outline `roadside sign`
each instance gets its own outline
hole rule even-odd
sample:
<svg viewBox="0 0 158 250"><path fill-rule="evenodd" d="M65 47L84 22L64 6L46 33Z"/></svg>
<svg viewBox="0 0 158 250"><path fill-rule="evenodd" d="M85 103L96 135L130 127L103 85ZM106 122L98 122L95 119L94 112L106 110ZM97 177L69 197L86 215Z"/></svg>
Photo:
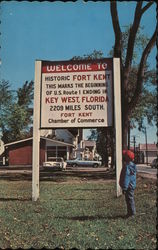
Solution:
<svg viewBox="0 0 158 250"><path fill-rule="evenodd" d="M112 126L113 109L112 96L112 57L107 59L96 60L68 61L64 61L52 62L42 61L42 67L41 71L42 75L41 80L41 122L40 127L45 128L86 127L101 127Z"/></svg>
<svg viewBox="0 0 158 250"><path fill-rule="evenodd" d="M67 61L54 62L48 61L35 61L35 77L34 100L33 134L33 160L32 183L32 200L35 201L39 198L39 167L40 129L47 128L83 128L106 127L113 126L115 130L115 150L116 172L116 192L118 197L121 193L121 190L119 184L119 179L122 166L122 144L121 105L121 86L120 63L120 58L106 58L97 60Z"/></svg>

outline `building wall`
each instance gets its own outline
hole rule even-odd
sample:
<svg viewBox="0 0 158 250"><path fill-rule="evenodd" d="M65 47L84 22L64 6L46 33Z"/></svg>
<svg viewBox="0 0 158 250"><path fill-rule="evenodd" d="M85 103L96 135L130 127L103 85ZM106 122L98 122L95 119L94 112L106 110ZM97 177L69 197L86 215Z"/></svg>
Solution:
<svg viewBox="0 0 158 250"><path fill-rule="evenodd" d="M146 164L147 160L148 157L148 163L151 163L156 157L157 159L157 152L152 151L148 151L148 152L147 154L145 150L144 152L144 159L145 157L144 161Z"/></svg>
<svg viewBox="0 0 158 250"><path fill-rule="evenodd" d="M9 160L9 165L32 165L32 140L28 140L23 142L11 145L7 147L7 151ZM40 165L42 165L44 161L47 161L47 149L50 147L57 147L58 156L62 157L65 159L69 159L69 155L72 151L72 147L64 145L64 146L58 143L54 143L50 141L47 141L43 139L41 139L40 144ZM57 155L53 155L51 156L55 156Z"/></svg>
<svg viewBox="0 0 158 250"><path fill-rule="evenodd" d="M29 146L20 147L22 148L17 148L9 150L9 165L31 165L32 163L32 146L28 145Z"/></svg>
<svg viewBox="0 0 158 250"><path fill-rule="evenodd" d="M66 129L56 129L55 132L56 138L57 140L61 140L61 141L69 143L73 143L74 138L72 134Z"/></svg>
<svg viewBox="0 0 158 250"><path fill-rule="evenodd" d="M40 165L42 165L45 160L45 155L46 148L45 144L46 146L46 141L45 140L41 140L40 145Z"/></svg>
<svg viewBox="0 0 158 250"><path fill-rule="evenodd" d="M15 146L9 148L9 165L32 165L32 142L27 142L25 143L19 144ZM42 139L40 147L40 166L45 160L45 143Z"/></svg>

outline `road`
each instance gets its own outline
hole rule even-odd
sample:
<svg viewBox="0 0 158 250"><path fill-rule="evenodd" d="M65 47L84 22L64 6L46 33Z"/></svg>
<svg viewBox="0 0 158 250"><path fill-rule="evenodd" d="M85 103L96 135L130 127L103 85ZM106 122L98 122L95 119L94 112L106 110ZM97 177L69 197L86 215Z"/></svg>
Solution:
<svg viewBox="0 0 158 250"><path fill-rule="evenodd" d="M3 178L18 176L24 176L24 177L33 175L32 174L32 170L31 166L7 166L5 167L1 166L0 169L0 177ZM78 167L76 168L68 167L65 172L59 171L60 176L61 174L65 175L70 173L73 174L73 173L85 175L88 173L91 175L99 175L101 178L102 174L104 176L107 170L107 168L86 168ZM139 176L155 179L157 179L157 169L155 169L151 168L151 166L143 164L137 164L137 167L138 175L141 175ZM40 168L40 171L41 175L48 175L48 173L42 168ZM50 171L49 174L50 176Z"/></svg>
<svg viewBox="0 0 158 250"><path fill-rule="evenodd" d="M150 177L152 178L157 178L157 169L153 168L152 169L150 165L140 164L135 165L137 166L137 169L138 173L148 175L152 176Z"/></svg>

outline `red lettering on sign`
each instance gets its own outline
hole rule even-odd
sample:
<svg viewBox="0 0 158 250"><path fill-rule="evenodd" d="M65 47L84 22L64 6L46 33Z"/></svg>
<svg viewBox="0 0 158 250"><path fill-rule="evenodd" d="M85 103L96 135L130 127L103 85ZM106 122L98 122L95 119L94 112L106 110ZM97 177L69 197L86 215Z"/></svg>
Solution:
<svg viewBox="0 0 158 250"><path fill-rule="evenodd" d="M106 78L105 74L95 74L94 76L94 80L105 80Z"/></svg>
<svg viewBox="0 0 158 250"><path fill-rule="evenodd" d="M58 99L58 97L46 97L45 100L46 105L48 103L57 103Z"/></svg>
<svg viewBox="0 0 158 250"><path fill-rule="evenodd" d="M80 103L78 95L77 97L75 96L73 97L61 97L62 103L77 103L75 102Z"/></svg>
<svg viewBox="0 0 158 250"><path fill-rule="evenodd" d="M108 96L82 96L82 102L88 103L91 102L91 103L94 102L108 102L109 101Z"/></svg>

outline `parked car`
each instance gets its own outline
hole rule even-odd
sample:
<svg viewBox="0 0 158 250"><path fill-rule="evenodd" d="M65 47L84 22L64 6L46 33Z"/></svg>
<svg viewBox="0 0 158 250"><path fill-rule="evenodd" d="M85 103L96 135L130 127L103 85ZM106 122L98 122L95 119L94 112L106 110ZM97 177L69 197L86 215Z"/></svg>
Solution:
<svg viewBox="0 0 158 250"><path fill-rule="evenodd" d="M101 161L91 160L81 160L77 158L76 159L70 160L68 160L66 161L68 166L74 166L72 167L82 166L86 166L97 167L101 166Z"/></svg>
<svg viewBox="0 0 158 250"><path fill-rule="evenodd" d="M156 158L152 161L151 166L151 168L158 168L158 158Z"/></svg>
<svg viewBox="0 0 158 250"><path fill-rule="evenodd" d="M43 162L43 167L48 169L49 167L49 169L60 170L65 170L66 168L66 162L63 161L65 160L61 157L49 157L49 161Z"/></svg>

